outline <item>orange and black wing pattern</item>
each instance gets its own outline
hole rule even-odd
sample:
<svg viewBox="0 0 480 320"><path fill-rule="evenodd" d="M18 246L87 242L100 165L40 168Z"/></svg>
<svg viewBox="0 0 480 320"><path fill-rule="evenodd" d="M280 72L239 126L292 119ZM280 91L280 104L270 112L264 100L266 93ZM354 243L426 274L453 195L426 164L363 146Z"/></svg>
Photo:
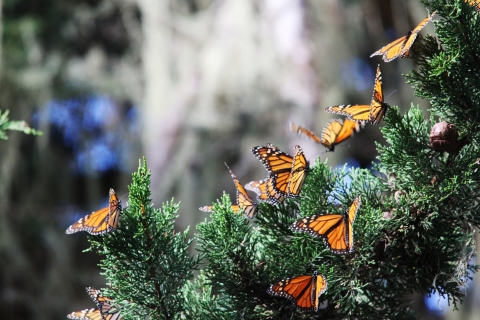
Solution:
<svg viewBox="0 0 480 320"><path fill-rule="evenodd" d="M335 146L349 138L355 133L360 131L360 127L364 127L364 123L361 123L347 119L344 120L340 119L334 119L329 122L323 130L322 135L321 141L322 145L326 147L328 151L334 151Z"/></svg>
<svg viewBox="0 0 480 320"><path fill-rule="evenodd" d="M300 193L305 180L307 175L309 171L309 163L304 154L303 151L299 145L295 146L296 152L293 163L292 169L291 176L288 186L288 197L298 197ZM276 187L275 183L273 187Z"/></svg>
<svg viewBox="0 0 480 320"><path fill-rule="evenodd" d="M237 190L237 194L236 196L237 200L237 204L238 206L248 218L252 218L256 215L257 211L257 204L252 201L245 189L230 169L226 163L225 163L235 184Z"/></svg>
<svg viewBox="0 0 480 320"><path fill-rule="evenodd" d="M91 287L86 287L87 292L92 299L97 305L99 311L103 319L108 320L121 320L122 318L119 311L112 308L111 299L102 295L99 290Z"/></svg>
<svg viewBox="0 0 480 320"><path fill-rule="evenodd" d="M370 115L371 105L354 105L348 104L350 105L345 105L331 106L326 108L325 111L331 113L337 114L345 116L350 120L360 122L370 122Z"/></svg>
<svg viewBox="0 0 480 320"><path fill-rule="evenodd" d="M261 146L252 148L252 153L260 160L267 170L271 179L274 190L283 197L297 197L299 194L305 178L309 170L309 163L306 159L301 148L296 145L296 155L293 157L281 151L276 147L268 143L267 146Z"/></svg>
<svg viewBox="0 0 480 320"><path fill-rule="evenodd" d="M92 287L88 287L85 289L97 306L97 308L86 309L79 311L73 312L67 315L68 319L85 320L121 320L120 312L112 310L111 303L111 299L108 298L101 295L100 291Z"/></svg>
<svg viewBox="0 0 480 320"><path fill-rule="evenodd" d="M327 107L325 111L332 113L339 114L345 116L350 120L360 122L367 122L373 124L378 124L383 118L388 108L388 104L384 102L383 92L382 87L382 79L381 75L380 66L378 66L377 69L371 105L343 105Z"/></svg>
<svg viewBox="0 0 480 320"><path fill-rule="evenodd" d="M424 19L411 31L409 31L407 35L400 38L388 44L372 54L370 57L378 55L384 56L382 58L385 62L389 62L399 57L403 58L407 58L409 55L410 49L414 42L419 32L424 28L427 23L431 21L433 17L436 13L436 11Z"/></svg>
<svg viewBox="0 0 480 320"><path fill-rule="evenodd" d="M370 116L370 123L375 125L379 123L384 117L388 109L389 105L383 101L384 99L382 87L382 77L380 69L380 65L378 65L376 74L375 83L372 99L371 105Z"/></svg>
<svg viewBox="0 0 480 320"><path fill-rule="evenodd" d="M103 319L99 309L92 308L90 309L85 309L80 311L76 311L71 313L67 315L67 318L71 319L80 320L101 320Z"/></svg>
<svg viewBox="0 0 480 320"><path fill-rule="evenodd" d="M109 207L104 208L86 216L70 226L66 231L66 234L70 234L81 231L85 231L93 235L99 235L116 230L121 212L121 204L113 189L110 189L109 194Z"/></svg>
<svg viewBox="0 0 480 320"><path fill-rule="evenodd" d="M317 143L322 143L322 139L316 135L309 129L303 126L300 126L290 121L288 126L290 130L296 133L302 137L313 141Z"/></svg>
<svg viewBox="0 0 480 320"><path fill-rule="evenodd" d="M360 123L359 122L346 119L345 121L341 119L334 119L327 124L323 130L321 137L319 137L309 129L304 126L300 126L292 122L289 123L289 128L296 133L302 137L306 138L315 142L323 145L327 150L328 153L334 151L334 146L349 138L351 136L356 132L360 130Z"/></svg>
<svg viewBox="0 0 480 320"><path fill-rule="evenodd" d="M313 236L323 238L326 246L335 254L346 254L354 252L353 237L353 224L357 213L361 204L361 199L359 195L352 203L348 210L343 214L336 214L316 215L298 220L290 226L291 229L298 232L305 232Z"/></svg>
<svg viewBox="0 0 480 320"><path fill-rule="evenodd" d="M327 283L325 277L319 274L315 271L313 275L304 275L291 278L285 279L275 284L271 285L267 292L269 294L273 296L277 296L286 298L293 302L296 307L302 311L318 311L318 297L326 291L327 287Z"/></svg>
<svg viewBox="0 0 480 320"><path fill-rule="evenodd" d="M284 198L281 194L277 193L273 187L273 183L272 178L266 178L268 179L252 181L246 184L245 189L255 192L257 195L257 200L265 202L272 205L278 204L283 202Z"/></svg>

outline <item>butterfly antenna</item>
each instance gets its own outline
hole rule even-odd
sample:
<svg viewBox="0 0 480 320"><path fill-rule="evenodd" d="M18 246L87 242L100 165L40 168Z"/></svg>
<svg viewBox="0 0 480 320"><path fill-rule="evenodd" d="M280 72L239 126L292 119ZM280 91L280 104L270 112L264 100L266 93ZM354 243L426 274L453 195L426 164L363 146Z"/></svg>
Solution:
<svg viewBox="0 0 480 320"><path fill-rule="evenodd" d="M389 97L391 95L397 91L398 90L395 90L391 92L385 99Z"/></svg>
<svg viewBox="0 0 480 320"><path fill-rule="evenodd" d="M314 154L314 155L308 158L308 161L311 162L311 160L315 158L315 159L319 158L320 153L321 154L323 154L329 151L320 151ZM317 156L318 154L318 158Z"/></svg>

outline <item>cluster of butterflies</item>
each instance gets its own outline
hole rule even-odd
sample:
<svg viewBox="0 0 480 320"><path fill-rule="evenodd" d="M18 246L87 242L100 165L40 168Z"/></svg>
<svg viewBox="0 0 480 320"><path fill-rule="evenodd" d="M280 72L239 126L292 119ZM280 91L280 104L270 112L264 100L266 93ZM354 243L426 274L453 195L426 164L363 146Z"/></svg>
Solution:
<svg viewBox="0 0 480 320"><path fill-rule="evenodd" d="M295 147L295 156L290 156L271 144L252 148L252 152L262 163L268 172L268 177L263 180L252 181L243 186L226 164L237 190L236 200L237 204L232 206L233 212L241 212L249 218L253 218L258 210L258 205L251 199L246 190L254 191L257 195L257 201L275 205L281 203L284 199L298 197L309 170L309 163L306 159L300 146ZM319 137L306 127L290 122L289 128L303 137L323 145L329 151L334 151L335 146L349 138L367 123L376 125L383 119L389 107L384 101L381 71L378 65L376 73L372 99L370 105L339 105L326 108L325 111L346 116L347 119L334 119L328 123ZM293 231L307 233L315 237L323 238L326 247L335 254L348 254L354 252L353 237L353 222L362 202L359 195L353 201L349 208L342 214L324 214L303 218L293 223L290 227ZM327 282L324 276L315 271L312 275L302 275L282 280L275 284L271 285L267 291L270 295L283 297L291 300L296 307L302 311L317 311L319 296L327 290ZM409 56L411 48L419 32L435 16L435 11L404 37L398 39L375 52L371 56L382 55L385 62L389 62L398 57L405 58ZM213 206L206 206L198 209L207 212L212 212Z"/></svg>
<svg viewBox="0 0 480 320"><path fill-rule="evenodd" d="M251 199L246 190L254 191L257 195L257 201L275 205L282 203L284 199L298 197L309 170L309 164L300 146L296 146L294 156L290 156L275 146L269 144L252 148L252 152L262 163L269 173L267 179L252 181L243 186L228 167L237 190L236 200L237 204L232 206L233 212L241 212L249 218L253 218L258 210L258 204ZM367 123L377 124L384 118L389 106L384 100L380 67L378 65L375 80L372 100L370 105L339 105L326 108L327 112L343 115L348 119L335 119L329 122L319 137L305 127L290 123L289 128L298 134L326 147L327 151L334 151L335 146L349 138ZM335 254L348 254L354 252L353 239L353 224L361 203L361 198L357 197L343 214L332 214L316 215L298 220L289 227L296 232L304 232L316 237L323 238L326 246ZM270 286L267 293L289 299L302 311L318 310L318 297L327 290L327 280L316 271L311 275L303 275L285 279ZM67 235L84 230L93 235L100 235L116 230L122 209L121 204L113 189L109 191L109 206L84 217L73 224L66 231ZM385 63L399 57L407 58L418 34L437 12L433 12L405 36L398 39L376 51L371 56L381 55ZM98 290L87 287L87 291L99 308L87 309L70 313L67 317L71 319L122 320L119 310L112 309L111 299L102 296ZM480 0L464 0L479 10ZM212 206L200 207L200 211L211 212Z"/></svg>
<svg viewBox="0 0 480 320"><path fill-rule="evenodd" d="M79 220L70 226L66 231L67 234L70 234L81 231L85 231L93 235L99 235L114 231L117 229L118 224L122 208L119 200L113 189L110 189L109 194L109 206L92 213ZM102 295L99 291L91 287L86 287L87 292L96 304L97 308L86 309L73 312L67 315L68 319L87 320L121 320L122 318L119 310L112 309L111 299Z"/></svg>
<svg viewBox="0 0 480 320"><path fill-rule="evenodd" d="M309 163L306 159L301 148L296 146L296 152L293 157L283 152L269 143L267 146L260 146L252 148L252 153L260 160L270 174L266 179L250 182L243 187L226 163L237 190L236 198L237 204L231 207L233 212L241 212L249 218L253 218L257 212L258 206L249 196L246 189L257 193L257 201L262 201L271 204L279 204L286 198L295 198L299 195L309 169ZM315 215L295 221L290 227L294 231L307 233L315 237L323 238L325 244L334 254L346 254L354 252L353 239L353 222L362 202L360 196L355 198L348 210L342 214L333 214ZM315 271L313 275L304 275L286 279L270 286L267 291L270 295L283 297L289 299L302 311L318 310L318 297L327 289L327 282L324 276ZM210 212L214 209L212 205L199 208L203 212Z"/></svg>
<svg viewBox="0 0 480 320"><path fill-rule="evenodd" d="M327 107L325 111L346 116L348 119L335 119L330 121L323 130L321 137L319 137L306 127L290 122L289 127L291 130L308 139L321 144L329 151L334 151L334 147L347 139L364 127L365 123L377 124L384 118L389 106L384 100L382 85L382 78L380 69L380 65L378 65L376 73L372 99L370 105L342 105ZM371 55L372 57L380 54L385 62L389 62L398 57L405 58L409 57L411 48L418 34L434 16L437 12L434 12L423 20L411 31L406 35L383 47Z"/></svg>

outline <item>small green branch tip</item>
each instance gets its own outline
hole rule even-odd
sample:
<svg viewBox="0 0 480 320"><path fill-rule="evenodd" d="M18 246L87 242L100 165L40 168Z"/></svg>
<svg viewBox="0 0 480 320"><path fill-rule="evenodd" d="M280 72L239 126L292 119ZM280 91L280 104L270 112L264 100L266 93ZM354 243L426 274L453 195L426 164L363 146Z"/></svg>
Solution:
<svg viewBox="0 0 480 320"><path fill-rule="evenodd" d="M13 121L8 119L9 111L10 110L6 110L2 113L1 109L0 112L0 139L6 140L9 138L8 137L5 131L7 130L11 130L20 131L26 134L38 135L42 135L43 133L28 126L26 122L24 121Z"/></svg>

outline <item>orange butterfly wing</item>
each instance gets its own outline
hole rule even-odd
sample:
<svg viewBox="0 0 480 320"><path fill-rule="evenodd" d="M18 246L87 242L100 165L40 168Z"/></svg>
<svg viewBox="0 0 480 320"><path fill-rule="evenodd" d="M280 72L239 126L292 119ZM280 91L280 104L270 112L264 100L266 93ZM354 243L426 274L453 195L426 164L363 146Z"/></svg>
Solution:
<svg viewBox="0 0 480 320"><path fill-rule="evenodd" d="M85 309L80 311L76 311L71 313L67 315L67 318L71 319L80 320L101 320L103 319L99 309L92 308L90 309Z"/></svg>
<svg viewBox="0 0 480 320"><path fill-rule="evenodd" d="M382 59L386 62L389 62L398 57L402 55L404 52L403 48L406 40L409 35L400 38L388 44L372 54L370 57L372 57L378 55L383 55Z"/></svg>
<svg viewBox="0 0 480 320"><path fill-rule="evenodd" d="M400 38L394 41L383 47L374 53L370 57L378 55L383 55L382 59L386 62L389 62L398 57L407 58L409 55L409 51L421 29L423 29L428 22L432 20L433 17L436 13L436 11L429 16L424 19L411 31L407 35Z"/></svg>
<svg viewBox="0 0 480 320"><path fill-rule="evenodd" d="M360 131L360 126L364 127L365 124L354 121L346 119L345 120L339 119L334 119L329 122L323 130L322 135L322 145L326 147L328 151L334 151L334 146L344 141L352 136L356 132Z"/></svg>
<svg viewBox="0 0 480 320"><path fill-rule="evenodd" d="M103 319L108 320L121 320L122 318L120 314L120 311L112 309L111 299L102 295L99 290L91 287L86 287L87 292L92 299L97 305L98 309L100 312Z"/></svg>
<svg viewBox="0 0 480 320"><path fill-rule="evenodd" d="M318 297L327 290L327 283L325 277L318 274L315 270L313 276L305 275L285 279L275 284L271 285L267 292L270 295L283 297L288 299L294 303L296 307L303 311L318 311Z"/></svg>
<svg viewBox="0 0 480 320"><path fill-rule="evenodd" d="M353 223L361 203L361 198L357 197L352 203L346 214L336 214L316 215L298 220L290 226L291 229L298 232L306 232L313 236L323 238L326 246L335 254L347 254L354 251L353 242Z"/></svg>
<svg viewBox="0 0 480 320"><path fill-rule="evenodd" d="M322 143L322 139L314 134L312 131L303 126L300 126L292 122L289 122L289 127L291 131L295 132L302 137L306 138L313 141L317 143Z"/></svg>
<svg viewBox="0 0 480 320"><path fill-rule="evenodd" d="M119 312L111 309L111 299L102 295L99 290L91 287L87 287L86 290L87 292L98 307L97 309L94 308L73 312L67 315L68 319L85 320L121 320L122 318Z"/></svg>
<svg viewBox="0 0 480 320"><path fill-rule="evenodd" d="M237 203L239 208L243 209L244 214L249 218L253 218L255 215L257 211L257 204L252 201L245 189L230 169L226 163L225 163L235 184L237 191Z"/></svg>
<svg viewBox="0 0 480 320"><path fill-rule="evenodd" d="M272 177L267 179L263 180L252 181L245 185L245 189L255 192L257 195L257 201L263 201L269 204L274 205L283 202L284 198L281 194L277 193L273 187Z"/></svg>
<svg viewBox="0 0 480 320"><path fill-rule="evenodd" d="M407 38L403 46L403 54L400 56L403 58L407 58L409 55L410 50L418 34L432 19L435 16L436 12L435 10L431 15L422 20L412 31L408 33Z"/></svg>
<svg viewBox="0 0 480 320"><path fill-rule="evenodd" d="M252 152L262 163L270 174L275 174L286 172L290 173L292 168L293 158L289 155L281 151L277 147L270 144L266 144L268 145L264 147L256 147L252 148Z"/></svg>
<svg viewBox="0 0 480 320"><path fill-rule="evenodd" d="M371 105L348 105L344 105L332 106L326 108L325 111L330 113L339 114L345 116L350 120L360 122L370 122L370 115Z"/></svg>
<svg viewBox="0 0 480 320"><path fill-rule="evenodd" d="M309 163L305 156L301 147L299 145L295 146L296 152L293 163L292 171L290 180L288 184L288 197L297 197L300 193L302 187L309 171Z"/></svg>
<svg viewBox="0 0 480 320"><path fill-rule="evenodd" d="M66 231L66 234L70 234L81 231L86 231L93 235L99 235L103 234L107 232L115 231L117 227L119 218L121 211L121 204L113 189L110 189L109 194L109 207L101 209L91 214L86 216L70 226Z"/></svg>
<svg viewBox="0 0 480 320"><path fill-rule="evenodd" d="M382 77L380 69L380 65L378 65L376 75L374 88L371 105L370 114L369 113L370 119L370 123L375 125L379 123L384 117L388 109L389 105L386 103L384 101L382 86Z"/></svg>
<svg viewBox="0 0 480 320"><path fill-rule="evenodd" d="M298 146L294 147L297 149L295 157L292 157L281 151L276 147L268 143L267 146L256 147L252 148L252 152L263 164L269 173L272 179L273 189L283 197L297 197L300 191L309 168L309 164L304 155L302 149Z"/></svg>
<svg viewBox="0 0 480 320"><path fill-rule="evenodd" d="M329 122L325 127L322 132L321 138L316 135L310 130L306 127L297 125L291 121L289 124L289 128L301 136L317 143L321 143L326 149L327 147L327 152L333 152L335 146L348 138L360 130L360 126L359 122L354 121L346 119L344 122L342 119L334 119ZM362 128L364 125L362 122Z"/></svg>
<svg viewBox="0 0 480 320"><path fill-rule="evenodd" d="M376 75L374 87L371 104L370 106L364 105L346 105L332 106L325 109L325 111L332 113L339 114L346 116L350 120L360 122L368 122L372 124L378 124L382 120L388 109L389 105L384 102L382 86L382 78L380 68L378 64Z"/></svg>

